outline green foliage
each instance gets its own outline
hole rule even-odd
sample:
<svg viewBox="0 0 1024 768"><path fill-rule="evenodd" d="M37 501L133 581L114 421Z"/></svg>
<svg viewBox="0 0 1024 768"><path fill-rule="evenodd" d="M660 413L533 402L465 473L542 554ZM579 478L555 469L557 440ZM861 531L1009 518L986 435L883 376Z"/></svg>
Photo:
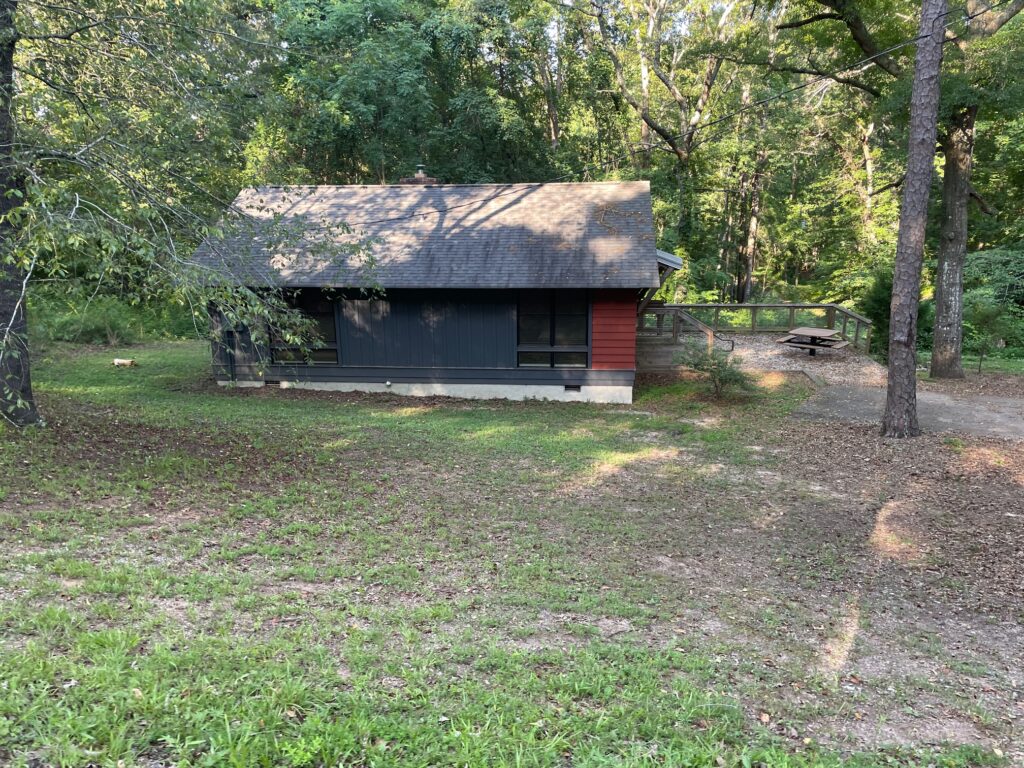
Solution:
<svg viewBox="0 0 1024 768"><path fill-rule="evenodd" d="M34 291L29 298L30 327L33 341L46 343L55 341L110 345L129 344L147 340L193 337L199 332L205 332L206 318L201 316L196 323L188 306L168 300L132 304L116 297L102 294L90 296L80 293L62 293Z"/></svg>
<svg viewBox="0 0 1024 768"><path fill-rule="evenodd" d="M892 293L893 273L891 267L876 272L870 285L859 306L862 313L872 321L872 351L883 360L887 359L890 323L890 308ZM916 347L920 350L926 350L931 348L932 329L934 324L934 302L927 298L919 303Z"/></svg>
<svg viewBox="0 0 1024 768"><path fill-rule="evenodd" d="M968 254L965 265L964 275L965 285L969 288L985 288L991 296L992 300L1005 305L1012 304L1024 308L1024 242L980 251Z"/></svg>
<svg viewBox="0 0 1024 768"><path fill-rule="evenodd" d="M980 374L985 357L1000 345L1006 346L1006 337L1013 333L1020 333L1024 323L1024 314L1019 311L1012 313L1010 308L1004 303L1000 302L994 292L987 288L979 288L966 292L964 298L964 337L965 347L978 355L978 370Z"/></svg>
<svg viewBox="0 0 1024 768"><path fill-rule="evenodd" d="M738 358L734 355L715 349L708 350L704 345L691 344L676 356L675 363L705 375L714 395L718 399L722 399L728 390L755 391L756 387L751 376L740 368Z"/></svg>

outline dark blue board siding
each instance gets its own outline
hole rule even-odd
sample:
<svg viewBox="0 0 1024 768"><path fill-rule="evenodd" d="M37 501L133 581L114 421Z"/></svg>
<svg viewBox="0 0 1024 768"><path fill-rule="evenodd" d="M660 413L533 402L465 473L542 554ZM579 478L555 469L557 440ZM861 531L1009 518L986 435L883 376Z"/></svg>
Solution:
<svg viewBox="0 0 1024 768"><path fill-rule="evenodd" d="M407 291L391 290L382 299L345 299L341 301L339 315L339 342L342 367L482 368L507 368L515 366L516 335L515 320L515 293L503 291Z"/></svg>
<svg viewBox="0 0 1024 768"><path fill-rule="evenodd" d="M536 369L514 368L499 369L487 368L449 368L445 369L400 367L392 368L373 367L353 368L330 365L296 366L275 365L263 366L237 366L235 372L238 381L266 381L271 383L281 381L324 382L415 383L422 382L472 384L579 385L630 386L634 381L634 370L609 370L540 368Z"/></svg>

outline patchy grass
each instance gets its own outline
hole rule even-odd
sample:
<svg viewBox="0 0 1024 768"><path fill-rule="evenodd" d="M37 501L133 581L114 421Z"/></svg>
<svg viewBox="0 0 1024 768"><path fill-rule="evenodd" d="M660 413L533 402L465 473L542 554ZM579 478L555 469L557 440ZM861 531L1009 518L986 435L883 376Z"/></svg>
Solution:
<svg viewBox="0 0 1024 768"><path fill-rule="evenodd" d="M117 350L56 350L35 369L48 428L0 435L0 633L0 762L13 765L212 765L832 766L1001 764L1014 749L1010 668L1018 623L992 624L1015 601L1013 560L992 545L984 597L992 612L950 627L920 610L921 573L939 574L929 595L978 603L979 574L962 567L972 553L945 550L924 534L908 503L889 508L878 531L876 514L896 482L892 467L972 464L957 476L969 488L983 470L990 486L1024 481L1015 448L969 440L930 444L920 457L861 432L792 425L785 417L807 392L782 376L766 379L758 394L715 405L697 381L661 381L642 388L633 407L489 402L219 389L209 383L206 347L190 342L132 348L138 368L112 369ZM971 522L982 539L1005 540L996 517ZM956 525L939 503L926 506L940 532ZM809 467L812 484L786 471L797 459ZM871 541L900 544L880 554ZM896 562L910 546L918 561Z"/></svg>
<svg viewBox="0 0 1024 768"><path fill-rule="evenodd" d="M1024 375L1024 357L1008 357L998 354L994 356L986 356L982 363L982 373L998 373ZM963 369L968 373L976 373L978 368L978 355L966 353L962 356ZM931 355L930 351L921 351L919 355L920 366L926 367L930 365Z"/></svg>

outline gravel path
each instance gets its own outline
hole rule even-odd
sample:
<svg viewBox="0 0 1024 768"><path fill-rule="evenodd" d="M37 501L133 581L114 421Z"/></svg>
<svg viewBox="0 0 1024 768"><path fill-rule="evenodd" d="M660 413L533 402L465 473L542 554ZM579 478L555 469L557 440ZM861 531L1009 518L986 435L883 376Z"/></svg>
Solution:
<svg viewBox="0 0 1024 768"><path fill-rule="evenodd" d="M816 380L832 384L872 387L886 387L886 368L867 356L854 351L849 347L843 350L818 352L813 358L806 352L775 343L777 336L772 334L746 335L735 334L727 337L735 340L735 355L741 359L741 367L751 370L768 371L803 371Z"/></svg>
<svg viewBox="0 0 1024 768"><path fill-rule="evenodd" d="M928 391L919 391L917 397L919 421L922 429L928 432L949 432L1024 441L1024 399L1007 397L951 395ZM832 385L811 397L795 410L794 415L811 420L833 423L838 421L857 424L880 424L885 405L885 393L883 389L858 386Z"/></svg>

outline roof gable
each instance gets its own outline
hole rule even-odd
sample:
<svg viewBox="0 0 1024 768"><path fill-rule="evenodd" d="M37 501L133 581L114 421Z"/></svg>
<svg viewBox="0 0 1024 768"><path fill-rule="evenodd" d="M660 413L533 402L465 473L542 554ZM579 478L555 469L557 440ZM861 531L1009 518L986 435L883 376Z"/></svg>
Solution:
<svg viewBox="0 0 1024 768"><path fill-rule="evenodd" d="M560 184L333 186L253 188L241 191L232 207L245 215L220 238L208 238L196 252L195 262L230 283L254 286L306 287L319 286L348 287L374 285L386 288L527 288L531 287L630 288L656 287L659 283L648 182ZM361 242L369 244L370 262L339 247ZM346 224L352 231L344 232L337 225Z"/></svg>

